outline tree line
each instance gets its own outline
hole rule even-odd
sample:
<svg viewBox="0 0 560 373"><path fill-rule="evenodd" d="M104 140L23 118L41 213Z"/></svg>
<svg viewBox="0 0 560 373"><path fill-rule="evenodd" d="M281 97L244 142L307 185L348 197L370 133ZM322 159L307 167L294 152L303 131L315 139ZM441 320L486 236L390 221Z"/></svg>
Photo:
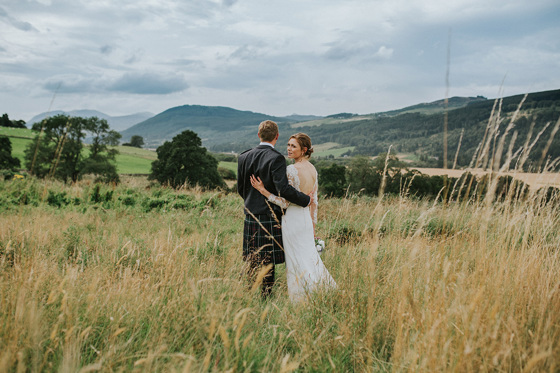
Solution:
<svg viewBox="0 0 560 373"><path fill-rule="evenodd" d="M381 153L376 157L354 156L344 164L313 159L318 171L320 192L323 196L336 198L352 195L378 196L383 194L406 195L421 198L440 198L444 200L462 200L474 198L479 201L487 193L490 183L488 176L479 179L467 172L460 178L441 176L429 176L410 169L393 154ZM85 118L56 115L32 126L38 134L25 150L25 165L29 172L38 177L50 176L66 181L76 181L86 174L95 174L98 180L108 182L119 182L119 177L116 169L115 158L118 151L110 147L118 145L121 134L111 130L105 120L96 118ZM152 164L149 179L174 188L199 186L205 189L227 189L224 179L234 179L234 173L218 168L219 161L237 161L234 154L211 155L203 146L200 137L193 131L187 129L156 149L157 158ZM524 196L527 192L527 185L509 177L500 177L494 193L497 199L504 199L507 195ZM0 168L13 168L19 160L10 160L11 146L8 138L0 138ZM86 136L90 137L91 143L85 156L83 150Z"/></svg>
<svg viewBox="0 0 560 373"><path fill-rule="evenodd" d="M502 201L508 199L526 198L529 188L527 184L510 176L499 176L494 182L488 174L478 177L466 171L460 178L438 175L432 176L424 174L416 170L410 170L396 156L385 153L381 153L374 159L362 156L353 157L348 164L317 162L316 166L319 174L319 191L324 196L337 198L354 195L377 196L385 194L407 196L415 198L421 198L438 199L444 201L482 201L490 192L493 200ZM560 193L558 188L548 187L543 194L547 200Z"/></svg>

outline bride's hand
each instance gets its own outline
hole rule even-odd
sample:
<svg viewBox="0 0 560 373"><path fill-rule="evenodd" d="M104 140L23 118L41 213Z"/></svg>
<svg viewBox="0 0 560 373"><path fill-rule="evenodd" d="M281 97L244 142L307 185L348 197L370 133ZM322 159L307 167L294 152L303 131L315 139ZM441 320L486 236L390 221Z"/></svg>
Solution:
<svg viewBox="0 0 560 373"><path fill-rule="evenodd" d="M266 189L260 177L256 177L253 175L250 176L251 185L262 194L266 197L270 194Z"/></svg>

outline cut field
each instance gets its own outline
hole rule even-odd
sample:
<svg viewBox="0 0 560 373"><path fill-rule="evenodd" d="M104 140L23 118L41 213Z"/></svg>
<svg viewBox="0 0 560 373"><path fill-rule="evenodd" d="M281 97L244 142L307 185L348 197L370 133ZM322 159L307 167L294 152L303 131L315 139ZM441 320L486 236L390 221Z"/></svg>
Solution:
<svg viewBox="0 0 560 373"><path fill-rule="evenodd" d="M364 115L362 116L357 116L349 118L344 119L330 118L325 118L309 121L296 123L291 125L292 128L312 127L327 124L338 124L348 122L363 120L367 119L371 119L373 117L370 115Z"/></svg>
<svg viewBox="0 0 560 373"><path fill-rule="evenodd" d="M328 157L330 156L339 157L346 152L354 150L355 147L351 146L352 147L342 147L339 143L330 142L328 143L318 144L313 146L314 151L312 157Z"/></svg>
<svg viewBox="0 0 560 373"><path fill-rule="evenodd" d="M533 188L539 188L549 186L560 188L560 173L535 173L513 172L499 173L500 176L504 176L508 175L527 184ZM432 176L437 175L446 175L451 177L458 178L468 170L431 168L420 168L412 167L409 169L415 169L424 174ZM478 177L480 177L489 173L489 171L478 169L471 169L467 171Z"/></svg>

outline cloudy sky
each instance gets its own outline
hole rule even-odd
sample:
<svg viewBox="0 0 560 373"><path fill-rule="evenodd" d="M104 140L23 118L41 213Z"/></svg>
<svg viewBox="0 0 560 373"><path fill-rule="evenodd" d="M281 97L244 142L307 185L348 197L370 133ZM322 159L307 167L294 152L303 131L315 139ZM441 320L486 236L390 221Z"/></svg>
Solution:
<svg viewBox="0 0 560 373"><path fill-rule="evenodd" d="M560 88L560 2L555 0L168 0L1 0L0 8L0 112L9 114L10 118L27 120L39 113L51 110L93 109L112 115L123 115L145 111L159 113L171 107L187 104L223 106L275 115L304 114L327 115L341 112L372 113L445 98L448 53L449 49L449 96L485 96L490 98Z"/></svg>

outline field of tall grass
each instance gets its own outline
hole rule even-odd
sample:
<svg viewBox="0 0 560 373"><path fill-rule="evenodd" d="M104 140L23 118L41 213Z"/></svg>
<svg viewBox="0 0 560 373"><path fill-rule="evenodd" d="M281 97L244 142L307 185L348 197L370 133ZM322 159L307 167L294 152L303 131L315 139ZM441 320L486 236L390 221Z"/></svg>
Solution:
<svg viewBox="0 0 560 373"><path fill-rule="evenodd" d="M307 302L294 304L288 302L284 266L278 266L278 279L272 299L262 300L251 284L246 283L241 256L243 205L238 195L194 189L173 190L148 183L144 178L125 177L119 186L97 185L88 180L69 185L30 178L0 182L0 371L194 371L320 372L325 371L558 371L560 367L560 214L558 196L529 195L523 202L510 197L506 202L470 201L443 203L406 197L376 198L355 196L339 199L320 199L318 235L325 239L327 248L322 257L338 285L338 290L313 294Z"/></svg>

